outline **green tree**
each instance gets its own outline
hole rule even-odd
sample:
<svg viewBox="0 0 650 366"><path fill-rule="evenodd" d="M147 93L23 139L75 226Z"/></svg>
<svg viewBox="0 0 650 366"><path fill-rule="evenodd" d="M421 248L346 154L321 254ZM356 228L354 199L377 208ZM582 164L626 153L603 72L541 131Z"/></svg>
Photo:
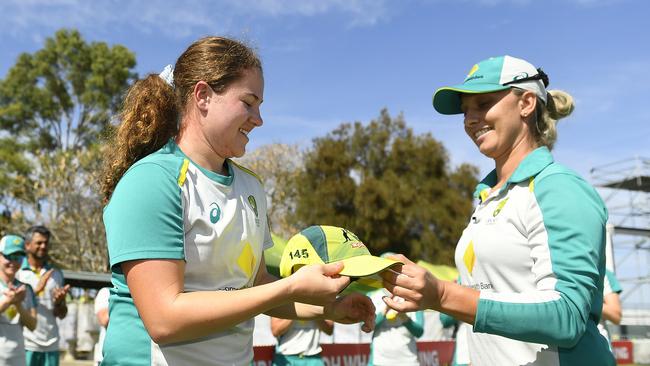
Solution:
<svg viewBox="0 0 650 366"><path fill-rule="evenodd" d="M135 55L125 47L118 45L110 47L104 42L86 42L78 31L64 29L57 32L53 38L46 39L44 48L32 54L24 53L19 56L16 63L9 71L5 79L0 82L0 129L10 134L32 151L36 149L55 150L77 149L95 143L102 133L106 133L111 125L111 117L116 111L120 103L122 93L128 84L136 75L132 70L136 63Z"/></svg>
<svg viewBox="0 0 650 366"><path fill-rule="evenodd" d="M86 42L78 31L62 29L46 40L44 47L36 52L21 54L14 65L0 82L0 135L2 139L0 146L0 193L0 232L19 232L32 223L45 224L53 229L54 238L52 254L54 258L65 258L64 267L77 269L94 270L105 268L106 249L101 218L101 209L95 174L100 158L98 147L102 137L111 133L113 127L112 118L118 110L123 93L137 76L133 70L136 64L135 55L122 45L109 46L104 42Z"/></svg>
<svg viewBox="0 0 650 366"><path fill-rule="evenodd" d="M472 193L477 181L478 168L464 164L453 171L449 166L449 160L444 146L429 134L416 135L407 127L402 115L392 118L386 110L382 110L379 117L366 125L359 123L343 124L325 137L314 139L314 148L306 153L304 168L297 177L296 192L296 208L291 220L296 227L320 224L346 227L359 235L374 254L389 251L403 253L410 257L431 262L449 264L453 262L453 250L472 210Z"/></svg>

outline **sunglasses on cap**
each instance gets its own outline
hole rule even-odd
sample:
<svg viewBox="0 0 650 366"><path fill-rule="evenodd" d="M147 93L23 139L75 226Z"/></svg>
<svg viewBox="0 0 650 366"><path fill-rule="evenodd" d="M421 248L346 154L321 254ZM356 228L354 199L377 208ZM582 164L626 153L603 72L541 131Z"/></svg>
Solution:
<svg viewBox="0 0 650 366"><path fill-rule="evenodd" d="M2 256L9 261L21 262L24 258L25 257L24 254L16 253L10 254L8 255L3 253Z"/></svg>
<svg viewBox="0 0 650 366"><path fill-rule="evenodd" d="M542 80L543 83L545 88L548 87L549 83L549 79L547 74L540 68L537 69L537 74L532 76L518 79L502 84L503 86L531 81L538 80Z"/></svg>

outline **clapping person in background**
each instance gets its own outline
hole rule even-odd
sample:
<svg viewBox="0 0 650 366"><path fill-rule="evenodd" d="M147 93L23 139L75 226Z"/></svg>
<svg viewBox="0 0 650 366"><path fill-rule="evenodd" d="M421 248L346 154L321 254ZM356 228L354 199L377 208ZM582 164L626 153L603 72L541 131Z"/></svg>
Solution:
<svg viewBox="0 0 650 366"><path fill-rule="evenodd" d="M24 329L25 344L28 366L59 366L59 329L56 318L63 319L67 313L66 296L71 286L64 284L64 278L61 271L50 263L48 254L51 234L46 227L38 225L30 227L25 234L25 247L27 255L17 275L19 280L30 285L34 290L38 300L37 313L37 326L35 330Z"/></svg>
<svg viewBox="0 0 650 366"><path fill-rule="evenodd" d="M102 287L97 293L94 300L94 312L98 323L100 327L100 331L97 343L94 348L94 361L96 366L100 365L103 358L102 351L103 353L103 346L106 330L109 320L109 304L110 288L106 287Z"/></svg>
<svg viewBox="0 0 650 366"><path fill-rule="evenodd" d="M602 320L598 325L598 328L601 334L611 343L611 339L608 331L606 327L606 320L614 324L619 325L622 319L622 311L620 299L620 293L622 292L622 288L613 272L607 269L604 281L603 297Z"/></svg>
<svg viewBox="0 0 650 366"><path fill-rule="evenodd" d="M24 242L21 237L14 235L8 235L0 239L0 365L15 366L24 366L26 361L23 332L23 327L33 331L36 327L37 322L36 313L36 298L32 288L16 279L16 274L19 270L25 255Z"/></svg>

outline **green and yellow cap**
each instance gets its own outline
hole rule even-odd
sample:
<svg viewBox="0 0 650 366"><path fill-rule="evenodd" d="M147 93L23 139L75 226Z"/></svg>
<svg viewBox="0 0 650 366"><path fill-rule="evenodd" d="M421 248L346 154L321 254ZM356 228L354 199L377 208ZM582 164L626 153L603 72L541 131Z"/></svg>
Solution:
<svg viewBox="0 0 650 366"><path fill-rule="evenodd" d="M308 227L292 237L287 243L280 262L280 273L281 277L287 277L304 265L315 264L326 264L340 261L344 263L344 267L340 274L351 277L364 277L374 275L392 266L403 264L394 260L373 256L364 244L355 234L348 230L339 227L319 225Z"/></svg>
<svg viewBox="0 0 650 366"><path fill-rule="evenodd" d="M22 237L15 235L6 235L0 239L0 253L7 255L18 253L24 255L25 253L24 241Z"/></svg>
<svg viewBox="0 0 650 366"><path fill-rule="evenodd" d="M477 94L495 92L508 89L514 87L532 91L540 98L543 103L547 103L547 96L548 76L540 69L535 68L532 64L524 60L506 55L505 56L493 57L482 61L472 67L462 84L439 88L433 95L433 106L439 113L448 115L461 114L461 94Z"/></svg>

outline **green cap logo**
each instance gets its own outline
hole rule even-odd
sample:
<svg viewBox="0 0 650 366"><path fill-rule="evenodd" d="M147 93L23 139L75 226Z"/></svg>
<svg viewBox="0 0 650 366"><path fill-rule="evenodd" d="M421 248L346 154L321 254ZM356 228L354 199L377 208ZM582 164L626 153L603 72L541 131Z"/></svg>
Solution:
<svg viewBox="0 0 650 366"><path fill-rule="evenodd" d="M221 212L220 208L215 201L209 205L213 208L210 211L210 220L213 224L217 223L220 218Z"/></svg>

